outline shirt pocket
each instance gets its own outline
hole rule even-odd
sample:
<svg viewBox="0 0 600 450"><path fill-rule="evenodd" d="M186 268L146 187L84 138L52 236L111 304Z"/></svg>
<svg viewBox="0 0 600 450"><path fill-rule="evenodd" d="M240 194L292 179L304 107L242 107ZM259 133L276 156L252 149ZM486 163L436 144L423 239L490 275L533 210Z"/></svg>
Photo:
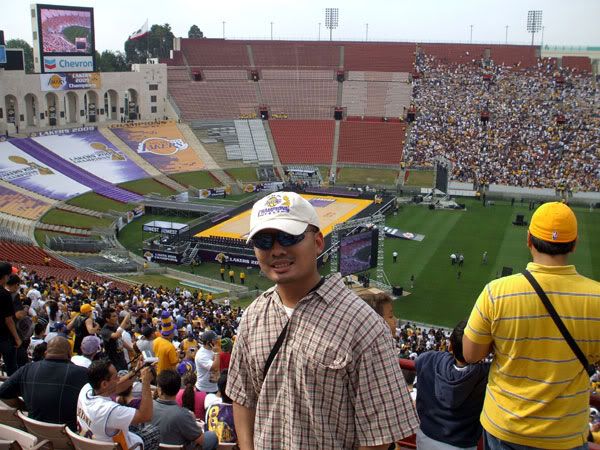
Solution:
<svg viewBox="0 0 600 450"><path fill-rule="evenodd" d="M306 346L301 346L298 350L299 354L304 366L308 369L316 370L322 372L333 372L344 371L353 360L350 350L342 346L336 346L329 344L324 344L309 348Z"/></svg>

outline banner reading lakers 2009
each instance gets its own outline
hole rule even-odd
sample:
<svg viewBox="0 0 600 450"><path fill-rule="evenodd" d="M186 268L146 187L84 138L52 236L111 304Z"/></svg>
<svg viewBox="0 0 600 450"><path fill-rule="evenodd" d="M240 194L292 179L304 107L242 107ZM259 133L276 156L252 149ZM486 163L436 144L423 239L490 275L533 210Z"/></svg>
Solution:
<svg viewBox="0 0 600 450"><path fill-rule="evenodd" d="M97 89L101 88L101 78L100 73L54 73L50 74L40 74L41 91L55 91L79 89Z"/></svg>
<svg viewBox="0 0 600 450"><path fill-rule="evenodd" d="M200 170L206 168L194 151L185 140L175 123L170 122L142 124L133 126L111 126L112 131L132 149L163 173L176 173Z"/></svg>

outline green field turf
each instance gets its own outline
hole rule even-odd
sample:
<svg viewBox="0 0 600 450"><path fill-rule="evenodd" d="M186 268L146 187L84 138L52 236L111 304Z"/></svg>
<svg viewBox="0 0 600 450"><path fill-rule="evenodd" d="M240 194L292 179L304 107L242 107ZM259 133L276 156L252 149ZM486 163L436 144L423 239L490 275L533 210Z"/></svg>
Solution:
<svg viewBox="0 0 600 450"><path fill-rule="evenodd" d="M195 171L193 172L189 172L169 175L170 178L187 187L206 188L216 187L221 185L217 179L210 175L209 171Z"/></svg>
<svg viewBox="0 0 600 450"><path fill-rule="evenodd" d="M432 187L434 179L434 174L433 170L429 171L413 170L408 169L409 174L407 179L404 184L405 186L428 187Z"/></svg>
<svg viewBox="0 0 600 450"><path fill-rule="evenodd" d="M119 202L97 194L93 192L90 192L71 199L66 203L76 206L102 212L107 212L112 210L120 212L126 212L134 209L136 205L123 203Z"/></svg>
<svg viewBox="0 0 600 450"><path fill-rule="evenodd" d="M255 167L244 167L240 168L234 168L226 169L225 172L231 177L236 180L239 180L243 182L255 182L259 181L258 178Z"/></svg>
<svg viewBox="0 0 600 450"><path fill-rule="evenodd" d="M389 185L395 185L398 174L398 170L392 169L379 169L357 168L346 167L339 169L336 182L346 184L358 184L362 185L366 184Z"/></svg>
<svg viewBox="0 0 600 450"><path fill-rule="evenodd" d="M157 181L152 178L147 178L127 182L119 184L118 186L133 192L143 195L153 193L158 194L162 196L169 196L177 193L176 191L169 187Z"/></svg>
<svg viewBox="0 0 600 450"><path fill-rule="evenodd" d="M477 297L486 284L500 274L503 266L513 267L515 273L523 270L530 258L526 243L527 228L511 225L517 213L523 213L528 222L532 213L528 210L527 203L510 206L510 202L499 202L484 209L479 201L460 199L467 204L467 211L431 210L424 206L405 206L397 215L388 217L387 225L415 233L424 234L426 238L421 242L387 238L385 244L385 271L392 284L401 286L410 291L410 276L415 275L415 285L412 294L398 299L394 304L395 315L400 318L453 327L460 320L468 316ZM600 275L600 211L589 212L587 208L575 208L579 223L579 240L577 248L571 259L581 274L599 280ZM449 255L454 252L463 254L465 258L461 278L457 279L458 266L451 266ZM395 250L399 253L398 262L393 265L391 253ZM488 265L482 265L482 253L488 251Z"/></svg>
<svg viewBox="0 0 600 450"><path fill-rule="evenodd" d="M63 210L56 209L52 209L45 214L41 219L42 223L72 227L90 229L94 227L105 228L111 226L112 222L112 218L98 218Z"/></svg>

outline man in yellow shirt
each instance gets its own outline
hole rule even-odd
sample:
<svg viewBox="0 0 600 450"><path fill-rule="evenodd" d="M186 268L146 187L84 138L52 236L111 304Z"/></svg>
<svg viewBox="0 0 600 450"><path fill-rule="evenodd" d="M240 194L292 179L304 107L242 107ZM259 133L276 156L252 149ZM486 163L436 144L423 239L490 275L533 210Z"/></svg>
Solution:
<svg viewBox="0 0 600 450"><path fill-rule="evenodd" d="M196 339L194 338L194 334L189 332L186 339L182 341L181 346L182 350L186 353L189 348L193 348L198 349L198 343Z"/></svg>
<svg viewBox="0 0 600 450"><path fill-rule="evenodd" d="M481 418L486 448L503 449L539 448L544 449L585 449L589 430L589 392L590 378L582 363L568 345L535 290L522 273L492 281L483 289L470 316L463 339L463 353L466 361L472 363L479 361L493 350L494 354ZM573 265L567 265L568 255L574 251L578 234L576 217L571 209L563 203L554 202L541 205L532 216L527 242L534 262L527 264L527 269L546 293L559 316L590 363L600 361L600 283L579 275Z"/></svg>
<svg viewBox="0 0 600 450"><path fill-rule="evenodd" d="M245 284L245 280L246 276L244 271L241 271L239 276L240 280L240 282L243 286Z"/></svg>
<svg viewBox="0 0 600 450"><path fill-rule="evenodd" d="M155 355L158 359L157 368L157 374L160 374L164 370L175 370L176 366L179 361L178 355L175 347L172 342L174 336L175 328L171 317L168 311L163 311L161 318L161 336L154 340L153 349Z"/></svg>
<svg viewBox="0 0 600 450"><path fill-rule="evenodd" d="M229 281L232 283L235 283L235 273L233 269L230 269L228 273L229 277Z"/></svg>

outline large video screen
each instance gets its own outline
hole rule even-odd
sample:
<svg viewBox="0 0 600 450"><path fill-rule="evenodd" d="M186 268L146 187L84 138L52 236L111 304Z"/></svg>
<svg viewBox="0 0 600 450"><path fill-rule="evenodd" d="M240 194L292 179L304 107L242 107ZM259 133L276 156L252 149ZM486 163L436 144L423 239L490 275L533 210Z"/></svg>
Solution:
<svg viewBox="0 0 600 450"><path fill-rule="evenodd" d="M377 265L377 230L372 230L344 237L340 240L339 270L342 276L365 271Z"/></svg>
<svg viewBox="0 0 600 450"><path fill-rule="evenodd" d="M93 8L60 6L54 5L42 5L38 4L38 24L42 53L45 54L59 54L90 55L94 55L94 39Z"/></svg>

